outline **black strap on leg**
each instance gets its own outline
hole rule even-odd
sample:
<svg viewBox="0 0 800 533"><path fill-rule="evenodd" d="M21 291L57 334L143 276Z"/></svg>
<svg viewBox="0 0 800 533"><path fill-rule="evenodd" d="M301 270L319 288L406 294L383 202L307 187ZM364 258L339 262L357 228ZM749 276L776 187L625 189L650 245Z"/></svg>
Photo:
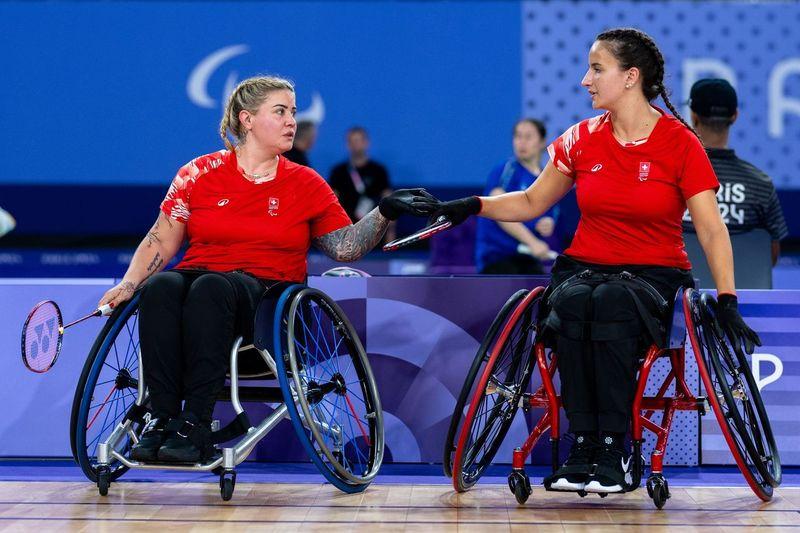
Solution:
<svg viewBox="0 0 800 533"><path fill-rule="evenodd" d="M124 422L129 420L135 423L144 423L144 417L149 411L146 406L142 405L134 404L129 409L125 415L122 422Z"/></svg>
<svg viewBox="0 0 800 533"><path fill-rule="evenodd" d="M248 430L252 427L245 412L242 412L227 425L211 434L211 444L218 444L229 441L242 435L246 434Z"/></svg>

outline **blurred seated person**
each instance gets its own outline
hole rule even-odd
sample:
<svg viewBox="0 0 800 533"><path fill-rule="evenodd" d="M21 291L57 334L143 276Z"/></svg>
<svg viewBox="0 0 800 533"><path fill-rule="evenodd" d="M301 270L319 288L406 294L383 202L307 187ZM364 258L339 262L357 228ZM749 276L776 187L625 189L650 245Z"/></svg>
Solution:
<svg viewBox="0 0 800 533"><path fill-rule="evenodd" d="M478 219L476 242L476 270L482 274L543 274L542 261L552 258L559 247L555 230L559 209L556 204L542 216L526 222L498 222L484 218ZM489 175L484 193L488 196L495 196L508 192L523 191L532 185L542 170L540 162L545 145L546 127L541 121L529 117L518 121L513 128L513 158L494 168Z"/></svg>
<svg viewBox="0 0 800 533"><path fill-rule="evenodd" d="M348 160L336 165L330 172L329 183L347 214L354 223L359 221L377 205L381 199L392 192L389 176L385 166L369 157L370 140L366 129L360 126L354 126L347 130L346 137L346 147L349 154ZM386 241L395 239L395 228L393 223L386 232Z"/></svg>
<svg viewBox="0 0 800 533"><path fill-rule="evenodd" d="M307 154L311 149L315 143L317 138L317 127L314 122L306 120L299 120L297 124L296 134L292 148L283 155L290 161L304 166L311 167Z"/></svg>
<svg viewBox="0 0 800 533"><path fill-rule="evenodd" d="M761 228L769 232L772 238L772 264L776 265L780 252L780 241L788 236L788 230L776 192L770 177L753 165L737 157L733 149L728 148L730 128L738 117L738 99L735 89L725 79L700 79L692 87L690 93L690 106L692 123L702 141L720 184L716 196L722 218L730 234L741 233ZM695 232L688 209L683 216L683 228L685 232Z"/></svg>

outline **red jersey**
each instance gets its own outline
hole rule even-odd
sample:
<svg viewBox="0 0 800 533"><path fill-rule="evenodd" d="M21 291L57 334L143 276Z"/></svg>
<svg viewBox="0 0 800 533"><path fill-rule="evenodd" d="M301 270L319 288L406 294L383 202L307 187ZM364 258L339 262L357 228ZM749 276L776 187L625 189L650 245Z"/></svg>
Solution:
<svg viewBox="0 0 800 533"><path fill-rule="evenodd" d="M244 270L260 278L303 282L307 273L307 255L312 239L349 225L350 221L328 184L312 169L293 163L280 156L275 178L269 181L255 183L245 178L239 169L235 153L224 150L195 158L178 171L161 206L161 211L171 218L187 225L189 246L183 259L175 268L201 268L216 271Z"/></svg>
<svg viewBox="0 0 800 533"><path fill-rule="evenodd" d="M691 265L684 248L681 220L688 199L701 191L718 189L719 183L701 143L680 121L656 108L662 114L648 138L630 143L621 143L614 137L609 113L585 120L571 127L548 147L549 157L558 170L575 181L577 198L581 216L572 244L564 254L587 263L618 265L652 265L690 269Z"/></svg>

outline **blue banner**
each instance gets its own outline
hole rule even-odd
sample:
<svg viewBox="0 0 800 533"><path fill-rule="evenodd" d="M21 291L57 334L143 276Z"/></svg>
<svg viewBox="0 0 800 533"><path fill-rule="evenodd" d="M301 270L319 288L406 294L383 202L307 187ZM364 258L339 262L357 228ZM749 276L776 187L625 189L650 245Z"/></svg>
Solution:
<svg viewBox="0 0 800 533"><path fill-rule="evenodd" d="M510 152L510 127L519 114L520 25L518 3L400 2L13 2L0 4L0 42L4 81L0 86L0 142L12 152L0 168L0 184L163 184L165 191L177 168L195 156L223 148L217 132L225 95L237 81L256 74L275 73L295 80L299 115L320 120L319 139L310 156L313 166L325 176L333 165L346 158L343 135L348 127L361 124L371 133L374 158L386 164L396 184L482 183L490 167Z"/></svg>

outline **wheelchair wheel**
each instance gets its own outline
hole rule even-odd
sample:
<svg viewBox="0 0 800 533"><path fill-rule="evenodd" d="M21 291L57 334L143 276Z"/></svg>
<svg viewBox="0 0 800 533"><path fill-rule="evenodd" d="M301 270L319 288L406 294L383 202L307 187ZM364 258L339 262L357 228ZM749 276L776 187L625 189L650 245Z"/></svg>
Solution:
<svg viewBox="0 0 800 533"><path fill-rule="evenodd" d="M363 491L375 477L382 463L384 448L383 418L377 387L366 354L354 329L336 303L321 291L296 284L288 288L279 298L275 314L275 358L279 381L290 416L297 435L312 461L329 482L344 492L353 493Z"/></svg>
<svg viewBox="0 0 800 533"><path fill-rule="evenodd" d="M493 459L512 423L521 399L529 384L533 367L532 363L537 321L538 304L544 289L540 286L526 295L513 311L500 334L476 388L460 431L453 461L453 486L459 492L466 491L476 483Z"/></svg>
<svg viewBox="0 0 800 533"><path fill-rule="evenodd" d="M443 458L443 468L446 476L452 477L452 461L455 448L455 441L464 416L464 410L468 401L474 393L475 382L484 363L488 361L491 349L494 347L502 327L514 309L529 291L520 289L507 300L491 324L485 335L468 372L454 408L445 442Z"/></svg>
<svg viewBox="0 0 800 533"><path fill-rule="evenodd" d="M749 363L743 353L738 353L730 347L713 314L716 303L711 296L688 289L684 297L684 309L691 341L697 360L700 374L719 425L736 463L755 494L764 501L770 501L774 488L781 482L781 464L773 433L761 396L751 372Z"/></svg>
<svg viewBox="0 0 800 533"><path fill-rule="evenodd" d="M73 456L87 478L93 482L98 483L96 457L98 445L104 442L134 404L138 390L138 295L134 295L132 299L119 306L109 318L92 346L78 382L73 402L70 424L70 438ZM103 475L103 483L114 481L128 469L115 461ZM117 450L123 452L133 444L127 436Z"/></svg>

